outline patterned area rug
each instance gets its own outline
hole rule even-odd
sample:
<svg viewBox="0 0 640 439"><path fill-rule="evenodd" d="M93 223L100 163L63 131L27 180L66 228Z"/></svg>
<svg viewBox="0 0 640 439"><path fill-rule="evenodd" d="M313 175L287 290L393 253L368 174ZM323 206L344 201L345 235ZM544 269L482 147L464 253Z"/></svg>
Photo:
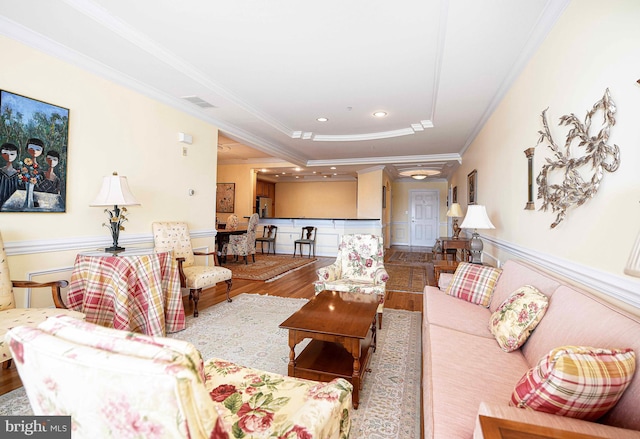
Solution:
<svg viewBox="0 0 640 439"><path fill-rule="evenodd" d="M426 285L435 285L435 281L428 278L433 276L433 264L424 264L424 266L409 266L403 265L385 264L385 268L389 276L389 279L386 284L386 290L396 292L407 292L422 293Z"/></svg>
<svg viewBox="0 0 640 439"><path fill-rule="evenodd" d="M427 263L432 261L432 256L433 256L431 252L410 252L394 251L384 263Z"/></svg>
<svg viewBox="0 0 640 439"><path fill-rule="evenodd" d="M352 439L420 439L421 412L420 407L421 344L421 314L417 312L384 309L383 329L378 332L378 346L370 364L372 371L365 379L361 393L359 410L352 410ZM225 302L203 310L198 318L187 317L187 329L169 336L173 338L188 340L198 348L205 359L216 357L226 359L243 365L287 375L288 354L288 331L278 328L279 324L304 304L306 300L247 294L240 294L230 303ZM20 388L0 397L0 416L32 414L24 390Z"/></svg>
<svg viewBox="0 0 640 439"><path fill-rule="evenodd" d="M254 264L250 256L247 265L241 256L237 261L232 261L233 256L230 256L228 261L223 266L230 269L233 273L233 278L270 282L292 271L314 262L317 258L294 258L291 256L263 255L258 253L256 255L256 261Z"/></svg>

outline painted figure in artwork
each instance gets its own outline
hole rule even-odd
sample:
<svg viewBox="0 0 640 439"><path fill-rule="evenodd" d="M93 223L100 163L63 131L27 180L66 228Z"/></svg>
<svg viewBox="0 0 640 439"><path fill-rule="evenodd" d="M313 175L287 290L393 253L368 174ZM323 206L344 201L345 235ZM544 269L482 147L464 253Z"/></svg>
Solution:
<svg viewBox="0 0 640 439"><path fill-rule="evenodd" d="M36 158L43 154L44 147L44 143L40 139L34 138L30 138L27 143L27 153L31 158L36 169L40 166L39 165Z"/></svg>
<svg viewBox="0 0 640 439"><path fill-rule="evenodd" d="M17 159L18 151L17 146L11 143L4 143L0 149L0 152L6 164L0 169L0 207L4 204L18 188L20 180L18 171L13 166L13 162Z"/></svg>
<svg viewBox="0 0 640 439"><path fill-rule="evenodd" d="M47 152L45 160L49 168L44 173L44 177L36 189L42 192L57 194L61 194L61 180L55 173L55 167L59 164L60 156L58 152L51 150Z"/></svg>

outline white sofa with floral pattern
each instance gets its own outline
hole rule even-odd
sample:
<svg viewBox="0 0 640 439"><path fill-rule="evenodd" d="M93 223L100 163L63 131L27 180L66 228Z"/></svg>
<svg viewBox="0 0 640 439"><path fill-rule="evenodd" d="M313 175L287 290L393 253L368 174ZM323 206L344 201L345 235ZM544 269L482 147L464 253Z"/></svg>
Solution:
<svg viewBox="0 0 640 439"><path fill-rule="evenodd" d="M244 367L219 359L204 360L192 344L179 340L149 336L106 328L61 315L50 319L35 328L21 326L8 331L6 338L35 415L71 415L73 438L122 438L126 437L157 438L293 438L344 439L349 436L352 386L347 380L337 379L327 383L304 380Z"/></svg>
<svg viewBox="0 0 640 439"><path fill-rule="evenodd" d="M356 293L375 294L379 296L380 302L378 309L378 322L381 328L386 286L389 277L384 265L384 250L383 241L381 236L366 234L344 234L341 239L336 259L333 264L316 270L318 281L314 282L315 295L325 290Z"/></svg>

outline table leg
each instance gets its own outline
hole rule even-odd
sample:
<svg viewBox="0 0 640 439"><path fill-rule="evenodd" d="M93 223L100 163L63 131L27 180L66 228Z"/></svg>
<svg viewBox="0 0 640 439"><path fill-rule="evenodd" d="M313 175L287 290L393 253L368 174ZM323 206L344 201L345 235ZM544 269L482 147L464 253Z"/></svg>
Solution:
<svg viewBox="0 0 640 439"><path fill-rule="evenodd" d="M353 356L353 366L352 377L353 391L352 400L354 409L357 409L359 404L359 392L361 385L361 375L360 366L361 368L360 359L361 354L360 347L360 341L357 339L351 339L348 344L348 349L349 353Z"/></svg>
<svg viewBox="0 0 640 439"><path fill-rule="evenodd" d="M296 365L295 358L296 335L294 330L289 330L289 337L288 342L290 349L289 355L288 372L288 376L293 377L295 376L295 369Z"/></svg>

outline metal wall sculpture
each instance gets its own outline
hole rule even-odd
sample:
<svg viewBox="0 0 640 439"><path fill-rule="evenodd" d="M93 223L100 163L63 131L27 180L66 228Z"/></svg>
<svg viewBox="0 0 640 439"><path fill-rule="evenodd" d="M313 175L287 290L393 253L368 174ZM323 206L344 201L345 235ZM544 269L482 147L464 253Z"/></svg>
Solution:
<svg viewBox="0 0 640 439"><path fill-rule="evenodd" d="M608 88L602 97L587 114L583 123L573 114L561 116L559 125L572 126L568 133L564 147L560 147L554 142L547 122L546 109L542 112L543 131L539 131L540 137L538 145L546 141L555 158L548 158L536 180L538 187L538 199L542 199L543 203L539 210L546 210L550 208L558 215L550 227L554 228L565 219L567 209L572 206L580 206L597 193L605 171L614 172L618 169L620 162L620 151L617 145L607 145L611 128L615 123L614 115L616 111L615 103L611 99ZM597 133L590 134L592 119L600 111L603 117L603 124ZM571 147L574 141L578 142L577 147L584 147L584 152L578 156L572 156ZM551 183L562 177L562 183Z"/></svg>

